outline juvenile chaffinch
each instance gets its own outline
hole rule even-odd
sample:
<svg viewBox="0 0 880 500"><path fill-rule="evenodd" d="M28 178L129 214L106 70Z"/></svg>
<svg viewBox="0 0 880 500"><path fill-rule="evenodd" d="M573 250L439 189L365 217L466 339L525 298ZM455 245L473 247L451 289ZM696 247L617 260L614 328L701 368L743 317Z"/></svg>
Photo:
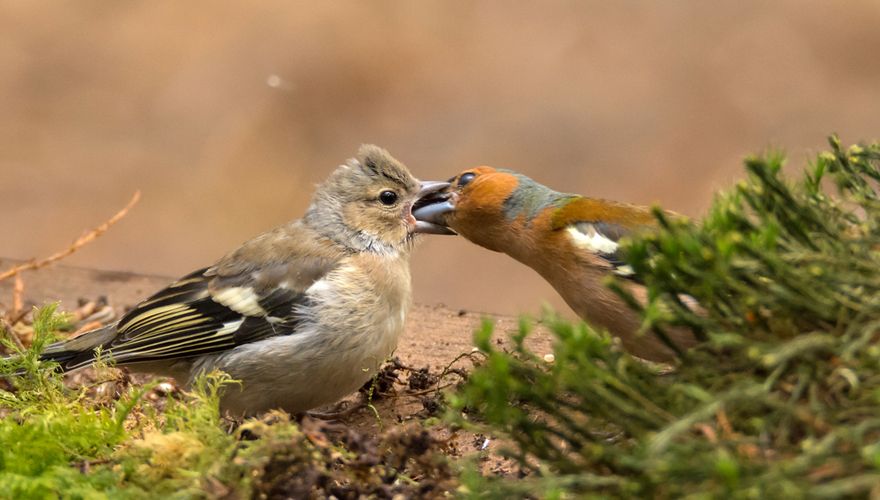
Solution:
<svg viewBox="0 0 880 500"><path fill-rule="evenodd" d="M443 192L424 199L413 213L418 220L447 226L470 241L491 250L505 253L536 271L553 286L571 308L586 322L603 327L620 339L625 349L642 358L657 361L670 361L675 353L653 334L639 335L640 319L620 297L602 283L610 272L625 278L622 282L636 298L644 302L646 291L619 255L618 240L632 231L653 226L656 222L649 209L645 207L557 192L519 173L483 166L464 171L450 180L451 186ZM695 339L687 329L677 329L667 332L675 344L683 349L694 345Z"/></svg>
<svg viewBox="0 0 880 500"><path fill-rule="evenodd" d="M188 274L136 306L117 323L47 347L42 358L57 361L65 371L87 366L94 361L96 347L118 364L140 371L170 376L187 385L200 373L220 369L241 382L240 387L229 387L221 400L222 409L241 416L275 408L297 413L335 401L363 385L397 346L411 299L409 256L415 233L445 231L432 223L416 221L411 212L417 199L448 186L445 182L419 182L406 167L377 146L362 146L357 156L339 167L317 189L305 216L255 237L210 266Z"/></svg>

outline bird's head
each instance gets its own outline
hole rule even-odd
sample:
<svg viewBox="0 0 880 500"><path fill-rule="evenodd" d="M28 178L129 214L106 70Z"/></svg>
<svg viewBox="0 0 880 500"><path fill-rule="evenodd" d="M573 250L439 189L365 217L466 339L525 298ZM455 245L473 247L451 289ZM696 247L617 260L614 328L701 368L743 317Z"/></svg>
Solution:
<svg viewBox="0 0 880 500"><path fill-rule="evenodd" d="M421 182L414 177L405 166L382 148L372 145L363 145L356 156L339 167L318 187L305 217L305 222L320 233L351 250L393 254L410 248L415 233L448 232L444 227L427 222L416 221L412 213L412 206L421 198L445 188L450 184L443 182Z"/></svg>
<svg viewBox="0 0 880 500"><path fill-rule="evenodd" d="M522 233L543 210L571 196L556 192L519 173L485 166L465 170L449 180L449 187L424 198L418 203L414 214L418 220L447 227L469 240L488 249L509 253L513 244L522 244Z"/></svg>

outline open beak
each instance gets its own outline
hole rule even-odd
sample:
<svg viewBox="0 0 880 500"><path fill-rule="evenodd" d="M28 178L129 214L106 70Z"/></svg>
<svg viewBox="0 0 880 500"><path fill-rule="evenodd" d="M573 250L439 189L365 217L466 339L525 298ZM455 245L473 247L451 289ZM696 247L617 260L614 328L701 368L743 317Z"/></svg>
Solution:
<svg viewBox="0 0 880 500"><path fill-rule="evenodd" d="M415 233L451 235L457 234L447 227L444 222L445 217L440 215L441 210L434 208L440 205L449 205L444 213L450 212L454 208L449 201L451 194L444 191L450 186L450 182L426 181L421 183L421 189L411 211L416 220Z"/></svg>
<svg viewBox="0 0 880 500"><path fill-rule="evenodd" d="M413 206L412 214L417 221L415 232L420 233L454 235L457 234L445 225L445 215L455 209L450 201L452 194L446 190L451 184L447 182L426 181L421 184L421 189L417 199Z"/></svg>

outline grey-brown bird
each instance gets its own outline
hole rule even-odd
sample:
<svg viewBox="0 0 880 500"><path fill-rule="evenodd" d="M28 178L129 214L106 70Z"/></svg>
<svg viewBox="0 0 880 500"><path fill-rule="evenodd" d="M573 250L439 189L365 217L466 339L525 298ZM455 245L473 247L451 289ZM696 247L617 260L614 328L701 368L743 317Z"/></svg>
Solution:
<svg viewBox="0 0 880 500"><path fill-rule="evenodd" d="M580 317L593 325L602 327L618 338L631 354L654 361L671 361L676 353L651 332L640 334L641 318L614 292L603 283L610 273L625 279L620 282L638 300L645 302L648 293L619 253L619 239L635 231L649 230L657 223L647 207L559 192L516 172L483 166L465 170L452 178L448 190L425 199L415 213L419 220L447 226L468 240L488 249L505 253L536 271L546 279ZM687 328L670 328L667 332L676 346L683 350L697 343L693 335ZM681 297L685 302L697 307L691 297Z"/></svg>
<svg viewBox="0 0 880 500"><path fill-rule="evenodd" d="M56 361L67 371L92 364L96 348L116 363L140 371L171 376L183 384L190 384L198 374L220 369L242 383L228 388L221 401L222 408L235 415L248 415L277 407L295 414L338 400L367 382L395 348L403 329L411 299L410 255L416 233L445 231L432 223L416 221L412 214L413 204L422 197L449 185L441 182L419 182L406 167L379 147L367 145L320 184L304 217L271 230L247 242L212 265L188 274L139 304L116 324L49 346L42 358Z"/></svg>

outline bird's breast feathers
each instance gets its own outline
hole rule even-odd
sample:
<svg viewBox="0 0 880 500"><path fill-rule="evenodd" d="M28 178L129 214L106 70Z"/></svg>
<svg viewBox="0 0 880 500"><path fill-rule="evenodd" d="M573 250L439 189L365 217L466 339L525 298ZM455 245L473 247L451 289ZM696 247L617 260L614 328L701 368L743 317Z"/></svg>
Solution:
<svg viewBox="0 0 880 500"><path fill-rule="evenodd" d="M355 390L372 377L394 349L403 330L409 303L407 290L410 286L408 272L398 272L383 265L370 266L353 256L345 260L305 290L306 301L296 311L301 320L295 335L270 338L240 346L203 363L202 369L216 367L228 372L235 378L247 381L248 390L229 394L227 402L230 408L250 408L257 404L252 390L261 393L260 401L271 401L277 406L295 412L331 402Z"/></svg>
<svg viewBox="0 0 880 500"><path fill-rule="evenodd" d="M293 304L289 314L297 319L294 332L284 338L270 337L239 350L242 355L263 351L263 344L275 351L275 355L286 357L287 361L282 366L310 365L312 358L326 364L329 360L324 358L339 358L328 364L336 366L356 366L359 372L374 372L395 347L404 327L411 287L408 266L396 260L365 254L356 254L342 259L322 277L311 284L301 295L302 299ZM229 307L253 313L263 308L253 293L245 287L236 290L225 289L219 298ZM267 322L273 327L277 324L271 313L266 313Z"/></svg>

